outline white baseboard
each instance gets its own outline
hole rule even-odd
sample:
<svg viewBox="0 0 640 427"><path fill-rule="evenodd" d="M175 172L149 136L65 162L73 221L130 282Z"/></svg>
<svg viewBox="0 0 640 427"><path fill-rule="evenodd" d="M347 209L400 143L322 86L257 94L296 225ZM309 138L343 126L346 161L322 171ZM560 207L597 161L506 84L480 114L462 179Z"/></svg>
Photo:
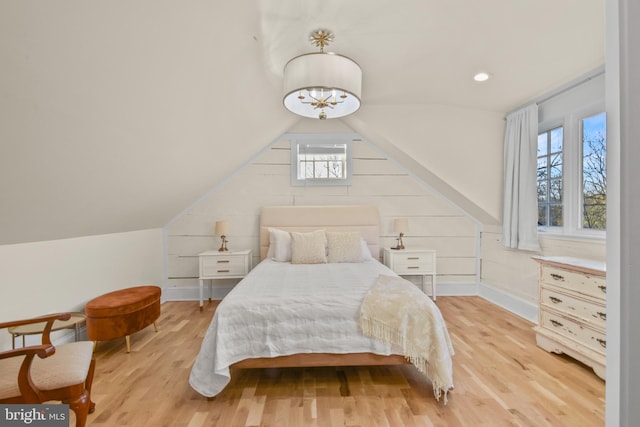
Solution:
<svg viewBox="0 0 640 427"><path fill-rule="evenodd" d="M436 290L436 296L474 296L478 295L478 283L438 283ZM425 291L430 294L431 290L430 285L426 284L425 287Z"/></svg>
<svg viewBox="0 0 640 427"><path fill-rule="evenodd" d="M492 303L497 305L519 316L536 324L538 323L538 313L539 309L537 305L505 292L505 291L480 283L478 295Z"/></svg>

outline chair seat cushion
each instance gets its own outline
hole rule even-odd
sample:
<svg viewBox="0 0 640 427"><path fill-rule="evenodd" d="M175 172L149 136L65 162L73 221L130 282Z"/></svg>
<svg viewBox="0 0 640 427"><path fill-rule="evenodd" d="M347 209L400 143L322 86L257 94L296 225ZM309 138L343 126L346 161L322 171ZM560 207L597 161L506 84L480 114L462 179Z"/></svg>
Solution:
<svg viewBox="0 0 640 427"><path fill-rule="evenodd" d="M93 343L88 341L80 341L56 346L54 354L44 359L34 358L31 369L32 380L37 388L43 390L51 390L83 383L87 376L93 355ZM18 373L24 357L14 357L6 359L0 359L0 400L20 396L18 384Z"/></svg>

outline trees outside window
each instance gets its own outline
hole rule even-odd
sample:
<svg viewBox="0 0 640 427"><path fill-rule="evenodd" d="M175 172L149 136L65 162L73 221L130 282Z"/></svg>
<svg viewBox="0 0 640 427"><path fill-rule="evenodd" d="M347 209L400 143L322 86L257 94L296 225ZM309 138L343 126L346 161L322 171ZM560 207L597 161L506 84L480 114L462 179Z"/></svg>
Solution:
<svg viewBox="0 0 640 427"><path fill-rule="evenodd" d="M587 229L606 230L606 112L581 119L582 154L582 228Z"/></svg>
<svg viewBox="0 0 640 427"><path fill-rule="evenodd" d="M559 227L563 225L563 127L558 127L538 135L537 160L538 226Z"/></svg>

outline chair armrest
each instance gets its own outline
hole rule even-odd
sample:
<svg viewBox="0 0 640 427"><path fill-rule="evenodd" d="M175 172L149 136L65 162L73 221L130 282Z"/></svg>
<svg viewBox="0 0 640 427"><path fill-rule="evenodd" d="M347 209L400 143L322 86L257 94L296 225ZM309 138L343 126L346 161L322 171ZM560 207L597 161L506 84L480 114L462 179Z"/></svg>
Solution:
<svg viewBox="0 0 640 427"><path fill-rule="evenodd" d="M44 344L40 345L31 346L0 352L0 359L4 359L14 357L31 355L32 357L36 355L41 358L45 358L55 353L55 347L50 344Z"/></svg>
<svg viewBox="0 0 640 427"><path fill-rule="evenodd" d="M0 360L15 357L20 357L24 356L24 359L17 374L17 380L19 389L24 403L41 403L39 392L32 380L30 371L33 359L36 355L42 359L50 356L55 353L55 347L49 343L35 346L31 346L0 352Z"/></svg>
<svg viewBox="0 0 640 427"><path fill-rule="evenodd" d="M0 323L0 329L2 329L30 324L46 322L45 328L43 329L42 338L42 344L51 344L50 338L50 334L53 324L57 320L69 320L72 314L68 313L57 313L38 317L34 318Z"/></svg>

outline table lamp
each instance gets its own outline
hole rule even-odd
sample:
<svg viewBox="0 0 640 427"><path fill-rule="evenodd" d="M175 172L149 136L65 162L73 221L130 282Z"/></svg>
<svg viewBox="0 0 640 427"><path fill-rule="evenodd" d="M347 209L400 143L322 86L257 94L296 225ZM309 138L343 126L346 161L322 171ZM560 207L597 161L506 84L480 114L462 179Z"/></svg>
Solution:
<svg viewBox="0 0 640 427"><path fill-rule="evenodd" d="M391 249L401 250L406 248L405 247L402 239L405 233L408 229L408 219L404 218L395 219L393 225L393 231L399 233L399 237L396 239L398 242L396 247Z"/></svg>
<svg viewBox="0 0 640 427"><path fill-rule="evenodd" d="M226 236L229 230L229 223L226 221L216 221L215 226L215 234L221 237L221 245L218 251L221 252L228 251L227 247L227 243Z"/></svg>

